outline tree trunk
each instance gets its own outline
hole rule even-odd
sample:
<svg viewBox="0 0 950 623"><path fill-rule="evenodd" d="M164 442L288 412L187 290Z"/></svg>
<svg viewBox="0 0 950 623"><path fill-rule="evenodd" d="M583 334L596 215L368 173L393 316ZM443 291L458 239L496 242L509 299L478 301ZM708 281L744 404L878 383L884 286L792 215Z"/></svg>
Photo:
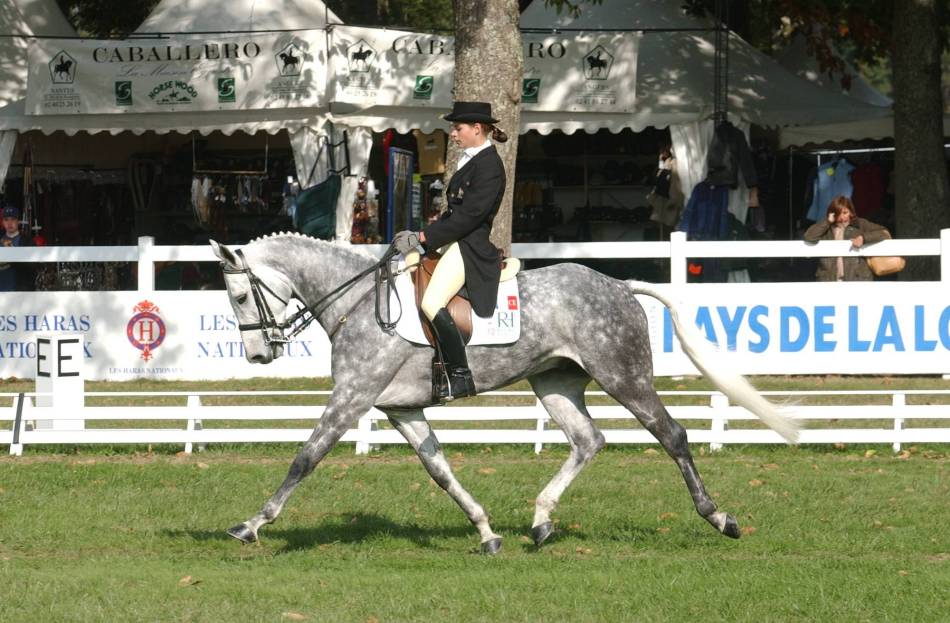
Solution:
<svg viewBox="0 0 950 623"><path fill-rule="evenodd" d="M497 125L510 139L504 144L495 144L505 166L507 181L503 202L495 218L491 238L492 242L506 253L510 253L512 221L512 201L520 115L520 103L523 74L523 56L521 35L519 29L519 0L453 0L455 27L455 58L454 99L458 101L483 101L491 103L494 116L500 121ZM453 146L449 151L448 171L454 171L460 152Z"/></svg>
<svg viewBox="0 0 950 623"><path fill-rule="evenodd" d="M936 0L910 0L894 3L894 46L893 60L896 218L898 234L902 238L936 238L942 228L950 227L950 192L943 143L939 22ZM911 257L903 274L910 278L939 279L937 259Z"/></svg>

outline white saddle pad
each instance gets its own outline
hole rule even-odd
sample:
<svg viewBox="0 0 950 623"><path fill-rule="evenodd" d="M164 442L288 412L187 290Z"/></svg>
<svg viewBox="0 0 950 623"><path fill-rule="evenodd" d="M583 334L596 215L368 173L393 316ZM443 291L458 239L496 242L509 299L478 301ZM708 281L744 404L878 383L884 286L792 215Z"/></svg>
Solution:
<svg viewBox="0 0 950 623"><path fill-rule="evenodd" d="M499 284L498 297L493 315L489 318L482 318L471 312L473 331L468 346L514 343L520 336L520 301L518 290L517 279L513 278ZM396 289L390 296L390 307L393 315L398 314L401 305L402 313L396 326L397 333L403 338L413 343L427 345L428 342L424 335L419 311L415 303L415 295L414 286L409 273L401 273L395 279ZM398 292L399 301L395 300Z"/></svg>

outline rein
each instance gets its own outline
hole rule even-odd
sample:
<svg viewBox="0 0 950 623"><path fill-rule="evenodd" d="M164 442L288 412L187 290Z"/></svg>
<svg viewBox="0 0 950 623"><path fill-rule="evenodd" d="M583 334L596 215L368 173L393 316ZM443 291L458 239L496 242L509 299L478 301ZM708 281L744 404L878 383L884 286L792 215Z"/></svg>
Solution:
<svg viewBox="0 0 950 623"><path fill-rule="evenodd" d="M351 289L360 280L371 273L376 272L375 286L376 300L375 316L378 325L388 333L392 333L399 319L395 321L382 319L381 300L382 281L387 281L387 295L393 291L394 277L391 266L391 259L399 253L392 244L384 254L381 260L356 275L334 289L312 305L308 305L295 291L290 298L297 298L304 306L283 322L278 322L268 304L264 295L265 290L285 306L289 304L289 298L285 300L255 274L247 264L244 254L240 249L234 251L241 262L241 269L228 268L222 264L223 274L244 274L248 278L252 295L259 315L259 321L255 323L238 324L239 331L260 330L264 337L265 344L277 343L284 344L289 342L304 330L315 320L329 309L332 304ZM339 318L337 324L327 333L331 340L337 329L347 321L348 312ZM273 336L270 331L277 329L281 336Z"/></svg>

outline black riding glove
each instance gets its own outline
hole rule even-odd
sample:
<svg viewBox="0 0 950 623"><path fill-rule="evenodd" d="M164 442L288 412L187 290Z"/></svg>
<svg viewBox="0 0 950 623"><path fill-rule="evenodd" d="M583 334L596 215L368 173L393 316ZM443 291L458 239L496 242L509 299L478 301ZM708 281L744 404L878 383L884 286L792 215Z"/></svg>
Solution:
<svg viewBox="0 0 950 623"><path fill-rule="evenodd" d="M421 245L418 233L407 230L396 233L393 239L393 244L398 252L404 255L415 250L419 250Z"/></svg>

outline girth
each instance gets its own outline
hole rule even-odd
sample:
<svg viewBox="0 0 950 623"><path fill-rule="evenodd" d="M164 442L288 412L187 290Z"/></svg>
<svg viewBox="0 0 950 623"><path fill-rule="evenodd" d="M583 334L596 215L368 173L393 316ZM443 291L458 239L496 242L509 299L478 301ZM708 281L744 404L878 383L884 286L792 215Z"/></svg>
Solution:
<svg viewBox="0 0 950 623"><path fill-rule="evenodd" d="M442 256L438 253L433 251L422 257L412 277L415 288L416 304L424 333L430 345L435 345L435 341L433 331L429 321L422 311L421 305L423 296L438 262ZM471 304L466 295L468 291L464 288L450 300L446 307L466 344L470 341L472 334Z"/></svg>

